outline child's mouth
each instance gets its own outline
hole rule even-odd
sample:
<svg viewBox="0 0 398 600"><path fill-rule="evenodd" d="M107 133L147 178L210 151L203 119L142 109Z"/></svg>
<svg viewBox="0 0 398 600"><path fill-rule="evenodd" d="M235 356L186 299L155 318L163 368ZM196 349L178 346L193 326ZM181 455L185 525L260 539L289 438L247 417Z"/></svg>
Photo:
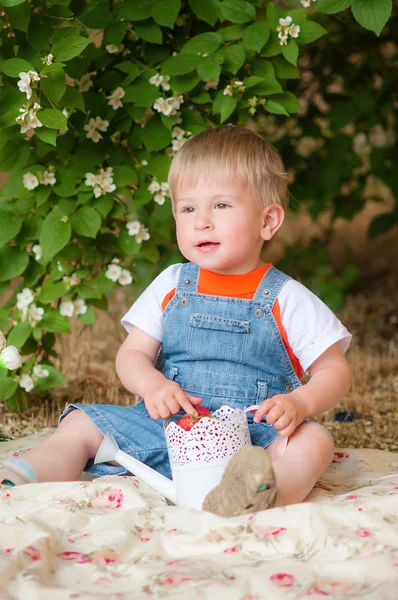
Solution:
<svg viewBox="0 0 398 600"><path fill-rule="evenodd" d="M212 242L208 241L210 242L202 242L198 244L197 245L196 247L199 251L204 252L209 252L211 251L220 245L219 243Z"/></svg>

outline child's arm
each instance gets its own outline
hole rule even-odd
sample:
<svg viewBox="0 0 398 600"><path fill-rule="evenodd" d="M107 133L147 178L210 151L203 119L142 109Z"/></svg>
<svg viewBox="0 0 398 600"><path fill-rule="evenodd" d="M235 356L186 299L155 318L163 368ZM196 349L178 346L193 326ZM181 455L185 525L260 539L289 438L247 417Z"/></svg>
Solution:
<svg viewBox="0 0 398 600"><path fill-rule="evenodd" d="M121 381L127 390L144 398L145 405L151 417L155 419L167 418L172 414L177 414L182 408L189 414L196 414L193 404L199 404L202 400L183 391L177 382L169 380L161 373L155 369L154 365L161 345L159 341L138 328L134 327L120 348L116 358L116 371Z"/></svg>
<svg viewBox="0 0 398 600"><path fill-rule="evenodd" d="M322 354L310 367L311 378L308 383L288 394L277 395L264 401L256 412L253 421L258 422L267 414L267 423L275 424L280 436L285 437L290 436L303 419L327 411L338 403L350 389L351 383L350 368L339 346L336 342Z"/></svg>

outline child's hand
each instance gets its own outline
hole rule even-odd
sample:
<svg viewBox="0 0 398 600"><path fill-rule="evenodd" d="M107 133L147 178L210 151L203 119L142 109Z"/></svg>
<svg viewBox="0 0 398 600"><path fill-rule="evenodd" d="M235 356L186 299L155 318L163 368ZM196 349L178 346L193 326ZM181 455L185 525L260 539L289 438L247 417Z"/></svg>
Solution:
<svg viewBox="0 0 398 600"><path fill-rule="evenodd" d="M146 389L144 396L144 402L149 414L153 419L157 419L161 418L165 419L180 412L181 408L188 414L197 416L197 414L193 405L201 404L202 399L191 395L182 390L178 383L164 378L161 382L157 381L153 386Z"/></svg>
<svg viewBox="0 0 398 600"><path fill-rule="evenodd" d="M266 415L268 424L273 424L281 437L286 437L290 436L307 415L306 412L306 404L300 393L299 395L296 390L288 394L278 394L264 401L256 411L253 421L257 423Z"/></svg>

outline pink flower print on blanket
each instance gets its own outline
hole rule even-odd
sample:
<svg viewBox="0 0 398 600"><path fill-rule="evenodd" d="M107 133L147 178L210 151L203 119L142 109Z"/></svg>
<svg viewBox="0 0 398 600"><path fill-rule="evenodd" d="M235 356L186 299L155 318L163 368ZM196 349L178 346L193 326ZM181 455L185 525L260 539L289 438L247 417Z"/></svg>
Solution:
<svg viewBox="0 0 398 600"><path fill-rule="evenodd" d="M345 452L338 451L334 453L333 463L340 463L350 458L350 456L349 454Z"/></svg>
<svg viewBox="0 0 398 600"><path fill-rule="evenodd" d="M270 581L280 586L281 587L291 587L296 582L296 578L293 575L285 573L276 573L270 576Z"/></svg>
<svg viewBox="0 0 398 600"><path fill-rule="evenodd" d="M320 581L310 588L306 589L305 596L330 596L333 598L353 598L357 599L366 589L365 585L335 581Z"/></svg>
<svg viewBox="0 0 398 600"><path fill-rule="evenodd" d="M122 507L124 499L124 495L121 489L108 487L103 490L96 492L96 495L92 499L91 503L93 508L103 508L118 509Z"/></svg>

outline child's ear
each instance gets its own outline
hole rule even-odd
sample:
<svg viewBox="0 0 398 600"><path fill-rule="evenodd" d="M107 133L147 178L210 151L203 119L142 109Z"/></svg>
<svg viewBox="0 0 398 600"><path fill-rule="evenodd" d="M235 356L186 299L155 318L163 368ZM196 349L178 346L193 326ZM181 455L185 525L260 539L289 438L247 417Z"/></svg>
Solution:
<svg viewBox="0 0 398 600"><path fill-rule="evenodd" d="M278 204L273 204L266 207L265 208L262 215L262 226L260 234L263 240L270 241L277 232L283 223L285 217L285 213L283 207Z"/></svg>

